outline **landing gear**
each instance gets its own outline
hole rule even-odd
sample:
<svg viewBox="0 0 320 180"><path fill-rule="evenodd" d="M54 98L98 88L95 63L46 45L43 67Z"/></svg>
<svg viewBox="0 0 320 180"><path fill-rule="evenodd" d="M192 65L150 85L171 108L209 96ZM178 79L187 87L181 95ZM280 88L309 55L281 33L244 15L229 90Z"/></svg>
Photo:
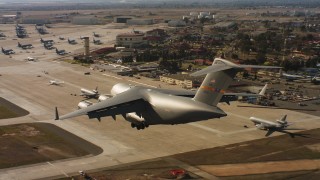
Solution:
<svg viewBox="0 0 320 180"><path fill-rule="evenodd" d="M131 127L133 128L137 128L137 130L144 129L150 126L144 122L142 122L139 124L131 123Z"/></svg>

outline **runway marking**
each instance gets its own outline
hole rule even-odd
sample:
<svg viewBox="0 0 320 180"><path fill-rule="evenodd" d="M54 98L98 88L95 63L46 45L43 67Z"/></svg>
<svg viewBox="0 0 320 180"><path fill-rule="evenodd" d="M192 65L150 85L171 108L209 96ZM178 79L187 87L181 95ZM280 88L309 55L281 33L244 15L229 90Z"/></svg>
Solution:
<svg viewBox="0 0 320 180"><path fill-rule="evenodd" d="M251 131L255 131L258 129L256 128L247 128L249 129L245 129L236 131L223 133L223 135L232 135L238 133L247 132Z"/></svg>
<svg viewBox="0 0 320 180"><path fill-rule="evenodd" d="M249 120L249 117L244 116L236 114L226 111L225 112L229 115L230 115L238 117L242 119Z"/></svg>
<svg viewBox="0 0 320 180"><path fill-rule="evenodd" d="M65 81L62 80L54 77L47 74L43 75L52 79L52 80L56 80L62 82L64 82L64 84L67 84L76 88L81 89L82 87L69 82Z"/></svg>
<svg viewBox="0 0 320 180"><path fill-rule="evenodd" d="M65 172L56 166L49 162L46 163L57 169L63 174L67 177L69 177Z"/></svg>
<svg viewBox="0 0 320 180"><path fill-rule="evenodd" d="M106 74L102 74L102 75L115 78L118 79L123 79L121 78L114 76Z"/></svg>
<svg viewBox="0 0 320 180"><path fill-rule="evenodd" d="M155 88L156 88L158 87L154 86L148 84L142 83L136 81L130 80L126 80L132 82L143 85Z"/></svg>
<svg viewBox="0 0 320 180"><path fill-rule="evenodd" d="M206 126L201 125L196 123L189 123L189 125L200 128L201 129L211 132L218 134L223 134L223 132L215 129L210 128Z"/></svg>

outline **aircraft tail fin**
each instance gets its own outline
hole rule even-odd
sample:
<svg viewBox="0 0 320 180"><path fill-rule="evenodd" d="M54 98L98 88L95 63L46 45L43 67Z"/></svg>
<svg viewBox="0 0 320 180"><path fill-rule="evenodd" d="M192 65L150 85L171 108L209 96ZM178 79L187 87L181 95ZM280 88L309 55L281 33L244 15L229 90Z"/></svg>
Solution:
<svg viewBox="0 0 320 180"><path fill-rule="evenodd" d="M287 115L284 115L280 120L280 121L285 122L286 122Z"/></svg>
<svg viewBox="0 0 320 180"><path fill-rule="evenodd" d="M98 86L96 86L96 87L93 91L93 92L98 93Z"/></svg>
<svg viewBox="0 0 320 180"><path fill-rule="evenodd" d="M273 68L279 69L280 67L267 66L249 65L241 65L235 64L227 60L220 58L215 58L214 63L213 61L213 65L191 74L193 76L199 76L207 74L205 78L193 99L195 100L209 105L216 106L222 97L225 91L231 83L237 72L241 71L245 68Z"/></svg>
<svg viewBox="0 0 320 180"><path fill-rule="evenodd" d="M287 115L285 115L279 120L277 120L277 122L286 127L292 124L293 123L288 123L286 119L287 117Z"/></svg>
<svg viewBox="0 0 320 180"><path fill-rule="evenodd" d="M265 93L267 89L268 84L265 84L265 85L259 93L260 96L265 96Z"/></svg>

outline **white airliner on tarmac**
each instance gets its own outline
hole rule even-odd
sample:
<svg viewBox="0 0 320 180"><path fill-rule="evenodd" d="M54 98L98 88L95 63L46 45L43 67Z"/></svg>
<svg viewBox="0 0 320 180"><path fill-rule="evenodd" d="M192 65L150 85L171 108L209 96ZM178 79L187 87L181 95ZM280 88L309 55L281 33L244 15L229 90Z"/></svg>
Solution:
<svg viewBox="0 0 320 180"><path fill-rule="evenodd" d="M94 90L90 90L83 88L80 89L81 93L80 96L83 96L87 98L97 98L99 95L98 88L97 86Z"/></svg>
<svg viewBox="0 0 320 180"><path fill-rule="evenodd" d="M266 135L264 136L269 136L274 132L276 131L286 133L292 135L294 135L291 133L284 130L303 130L301 129L286 128L293 124L292 123L288 123L286 119L287 115L284 115L280 120L276 120L276 122L271 121L262 119L261 118L253 117L248 118L254 123L257 128L262 130L266 130L268 131Z"/></svg>
<svg viewBox="0 0 320 180"><path fill-rule="evenodd" d="M50 80L49 83L49 85L60 85L64 83L63 81L54 80Z"/></svg>

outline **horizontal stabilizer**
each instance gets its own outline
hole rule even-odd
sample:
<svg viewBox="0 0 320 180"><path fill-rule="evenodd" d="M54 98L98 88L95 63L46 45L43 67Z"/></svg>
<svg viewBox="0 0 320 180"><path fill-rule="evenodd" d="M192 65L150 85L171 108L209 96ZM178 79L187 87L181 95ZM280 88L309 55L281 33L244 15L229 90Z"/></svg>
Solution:
<svg viewBox="0 0 320 180"><path fill-rule="evenodd" d="M225 64L215 64L213 65L208 67L196 72L192 73L191 76L199 76L204 75L210 73L217 72L229 69L233 68L232 67L224 65Z"/></svg>
<svg viewBox="0 0 320 180"><path fill-rule="evenodd" d="M199 76L204 75L210 73L217 72L229 69L238 69L251 68L268 69L281 69L281 67L273 66L268 66L250 65L242 65L233 63L224 59L219 58L215 58L214 62L215 63L210 66L199 71L192 73L191 76Z"/></svg>
<svg viewBox="0 0 320 180"><path fill-rule="evenodd" d="M249 68L264 69L280 69L283 67L273 66L267 66L253 65L238 65L240 69L241 68Z"/></svg>

